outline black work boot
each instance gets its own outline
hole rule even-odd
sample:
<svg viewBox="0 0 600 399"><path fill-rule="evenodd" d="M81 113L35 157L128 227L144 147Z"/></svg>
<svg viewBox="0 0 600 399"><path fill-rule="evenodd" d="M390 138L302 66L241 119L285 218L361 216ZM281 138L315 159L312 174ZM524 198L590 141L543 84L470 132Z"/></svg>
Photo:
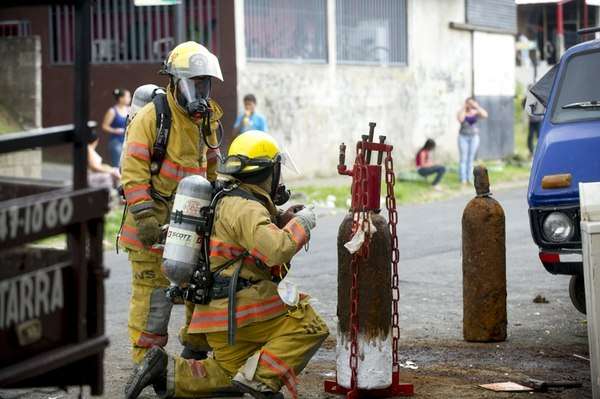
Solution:
<svg viewBox="0 0 600 399"><path fill-rule="evenodd" d="M241 382L234 379L231 384L240 391L248 394L257 399L284 399L284 395L280 392L264 391L259 391Z"/></svg>
<svg viewBox="0 0 600 399"><path fill-rule="evenodd" d="M162 348L154 347L149 350L145 355L142 361L134 371L125 387L125 399L136 399L145 387L152 385L159 387L166 387L168 356Z"/></svg>
<svg viewBox="0 0 600 399"><path fill-rule="evenodd" d="M185 346L181 353L180 357L187 360L187 359L196 360L203 360L207 358L207 352L205 351L196 351Z"/></svg>

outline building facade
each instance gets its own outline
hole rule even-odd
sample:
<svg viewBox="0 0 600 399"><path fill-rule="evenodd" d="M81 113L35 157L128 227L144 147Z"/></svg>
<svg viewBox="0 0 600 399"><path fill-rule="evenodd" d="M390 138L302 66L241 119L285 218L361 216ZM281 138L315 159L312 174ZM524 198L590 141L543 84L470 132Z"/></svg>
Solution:
<svg viewBox="0 0 600 399"><path fill-rule="evenodd" d="M176 45L178 34L185 40L197 40L219 55L225 82L214 86L214 94L225 110L225 125L231 125L236 111L236 82L234 29L232 24L233 2L213 0L183 0L184 10L183 16L180 21L173 6L136 7L133 0L95 0L92 9L92 63L90 69L91 94L90 103L91 119L100 123L105 113L114 103L113 90L120 87L132 91L140 85L150 83L167 85L167 78L158 75L163 60L170 48ZM43 127L71 123L75 99L73 97L74 17L73 6L62 5L31 7L4 7L0 6L0 41L5 36L38 36L41 44L41 73L42 109L41 120ZM68 162L71 155L70 146L45 150L44 157L49 160ZM101 134L101 152L106 155L103 146L106 142Z"/></svg>
<svg viewBox="0 0 600 399"><path fill-rule="evenodd" d="M133 89L141 84L152 82L166 84L156 73L168 49L177 43L177 31L184 28L184 39L199 41L218 53L226 82L215 86L215 96L225 109L226 142L230 142L234 117L242 109L241 98L248 92L256 95L260 112L267 117L271 131L291 152L305 176L334 175L338 146L341 142L352 143L367 131L369 121L377 121L379 134L385 134L394 146L398 162L408 166L427 137L438 141L438 159L456 161L458 126L456 114L467 97L474 96L489 110L490 118L481 123L480 158L500 158L513 152L513 98L515 90L514 48L516 29L516 6L512 0L183 0L182 14L176 14L175 7L135 7L132 0L97 0L92 11L92 118L99 121L112 102L112 90L117 87ZM17 21L27 27L10 31L40 36L42 50L42 125L47 126L70 122L72 107L73 14L69 7L0 8L0 23ZM58 158L67 156L59 150Z"/></svg>
<svg viewBox="0 0 600 399"><path fill-rule="evenodd" d="M379 134L384 134L394 146L399 163L408 166L414 158L414 154L428 137L438 141L438 158L456 161L458 125L456 114L466 98L474 95L489 112L491 117L481 124L482 145L479 155L484 158L500 158L513 152L514 38L516 30L516 8L512 0L373 0L368 2L357 0L314 0L299 2L291 0L235 0L235 9L238 107L245 92L257 95L260 109L268 118L271 132L285 145L307 176L335 174L337 147L341 142L353 143L366 133L370 121L377 121Z"/></svg>

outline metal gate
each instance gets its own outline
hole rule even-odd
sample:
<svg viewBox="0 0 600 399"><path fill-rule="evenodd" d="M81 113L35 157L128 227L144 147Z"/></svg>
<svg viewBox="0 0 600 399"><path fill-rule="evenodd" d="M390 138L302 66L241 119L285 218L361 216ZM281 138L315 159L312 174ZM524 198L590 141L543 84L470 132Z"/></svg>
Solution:
<svg viewBox="0 0 600 399"><path fill-rule="evenodd" d="M90 129L95 124L89 123L90 0L62 1L75 6L75 107L74 124L11 134L0 136L0 154L26 149L73 143L73 183L71 187L57 186L37 180L0 178L0 346L2 353L0 360L0 388L13 388L49 386L90 385L92 395L101 395L103 391L103 355L108 342L104 327L104 279L108 276L103 266L103 218L108 209L108 190L87 187L87 145ZM67 250L59 250L27 246L31 242L58 234L67 234ZM4 1L2 6L41 5L50 1Z"/></svg>

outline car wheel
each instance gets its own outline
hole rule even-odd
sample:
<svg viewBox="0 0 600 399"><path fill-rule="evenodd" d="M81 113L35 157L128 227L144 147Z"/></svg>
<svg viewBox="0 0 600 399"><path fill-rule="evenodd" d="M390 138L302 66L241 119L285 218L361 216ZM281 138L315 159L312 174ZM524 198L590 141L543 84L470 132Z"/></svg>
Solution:
<svg viewBox="0 0 600 399"><path fill-rule="evenodd" d="M572 303L579 312L586 314L585 290L584 281L583 275L576 274L572 276L569 284L569 293Z"/></svg>

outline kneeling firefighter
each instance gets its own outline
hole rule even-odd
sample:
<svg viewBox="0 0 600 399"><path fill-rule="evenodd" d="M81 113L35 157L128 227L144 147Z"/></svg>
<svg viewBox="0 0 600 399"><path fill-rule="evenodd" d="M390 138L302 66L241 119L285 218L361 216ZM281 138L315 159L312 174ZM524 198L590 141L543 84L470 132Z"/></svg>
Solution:
<svg viewBox="0 0 600 399"><path fill-rule="evenodd" d="M169 282L161 271L162 250L158 243L162 226L168 222L173 197L179 181L186 176L198 174L207 176L209 180L215 180L218 161L219 128L223 110L209 97L212 77L223 81L218 59L204 47L194 42L185 42L175 47L164 62L162 73L171 77L166 91L155 95L152 101L139 110L129 124L122 160L122 185L127 206L121 231L119 235L119 245L127 249L132 269L132 292L130 303L128 326L134 363L139 363L148 349L154 346L165 346L172 304L165 296L165 289L169 287ZM206 344L199 335L196 340L189 337L184 326L181 336L184 347L194 349L188 357L205 357ZM190 320L193 305L187 315Z"/></svg>
<svg viewBox="0 0 600 399"><path fill-rule="evenodd" d="M290 193L280 184L281 168L286 158L271 135L258 131L249 131L238 136L232 143L227 157L219 166L218 188L211 205L214 212L208 250L208 267L197 268L190 287L195 287L194 281L211 281L210 289L203 288L196 291L195 308L188 332L192 335L205 334L214 356L204 360L190 360L168 356L162 348L152 348L135 371L125 389L126 399L136 398L145 386L153 385L156 392L163 397L212 397L234 392L248 393L256 398L283 398L280 389L285 385L292 396L297 397L296 376L302 371L329 333L326 325L308 302L308 295L288 295L285 280L279 284L282 269L286 269L293 256L309 242L310 230L316 226L316 218L312 210L298 205L280 215L275 205L287 201ZM207 275L200 276L197 270L208 270Z"/></svg>

